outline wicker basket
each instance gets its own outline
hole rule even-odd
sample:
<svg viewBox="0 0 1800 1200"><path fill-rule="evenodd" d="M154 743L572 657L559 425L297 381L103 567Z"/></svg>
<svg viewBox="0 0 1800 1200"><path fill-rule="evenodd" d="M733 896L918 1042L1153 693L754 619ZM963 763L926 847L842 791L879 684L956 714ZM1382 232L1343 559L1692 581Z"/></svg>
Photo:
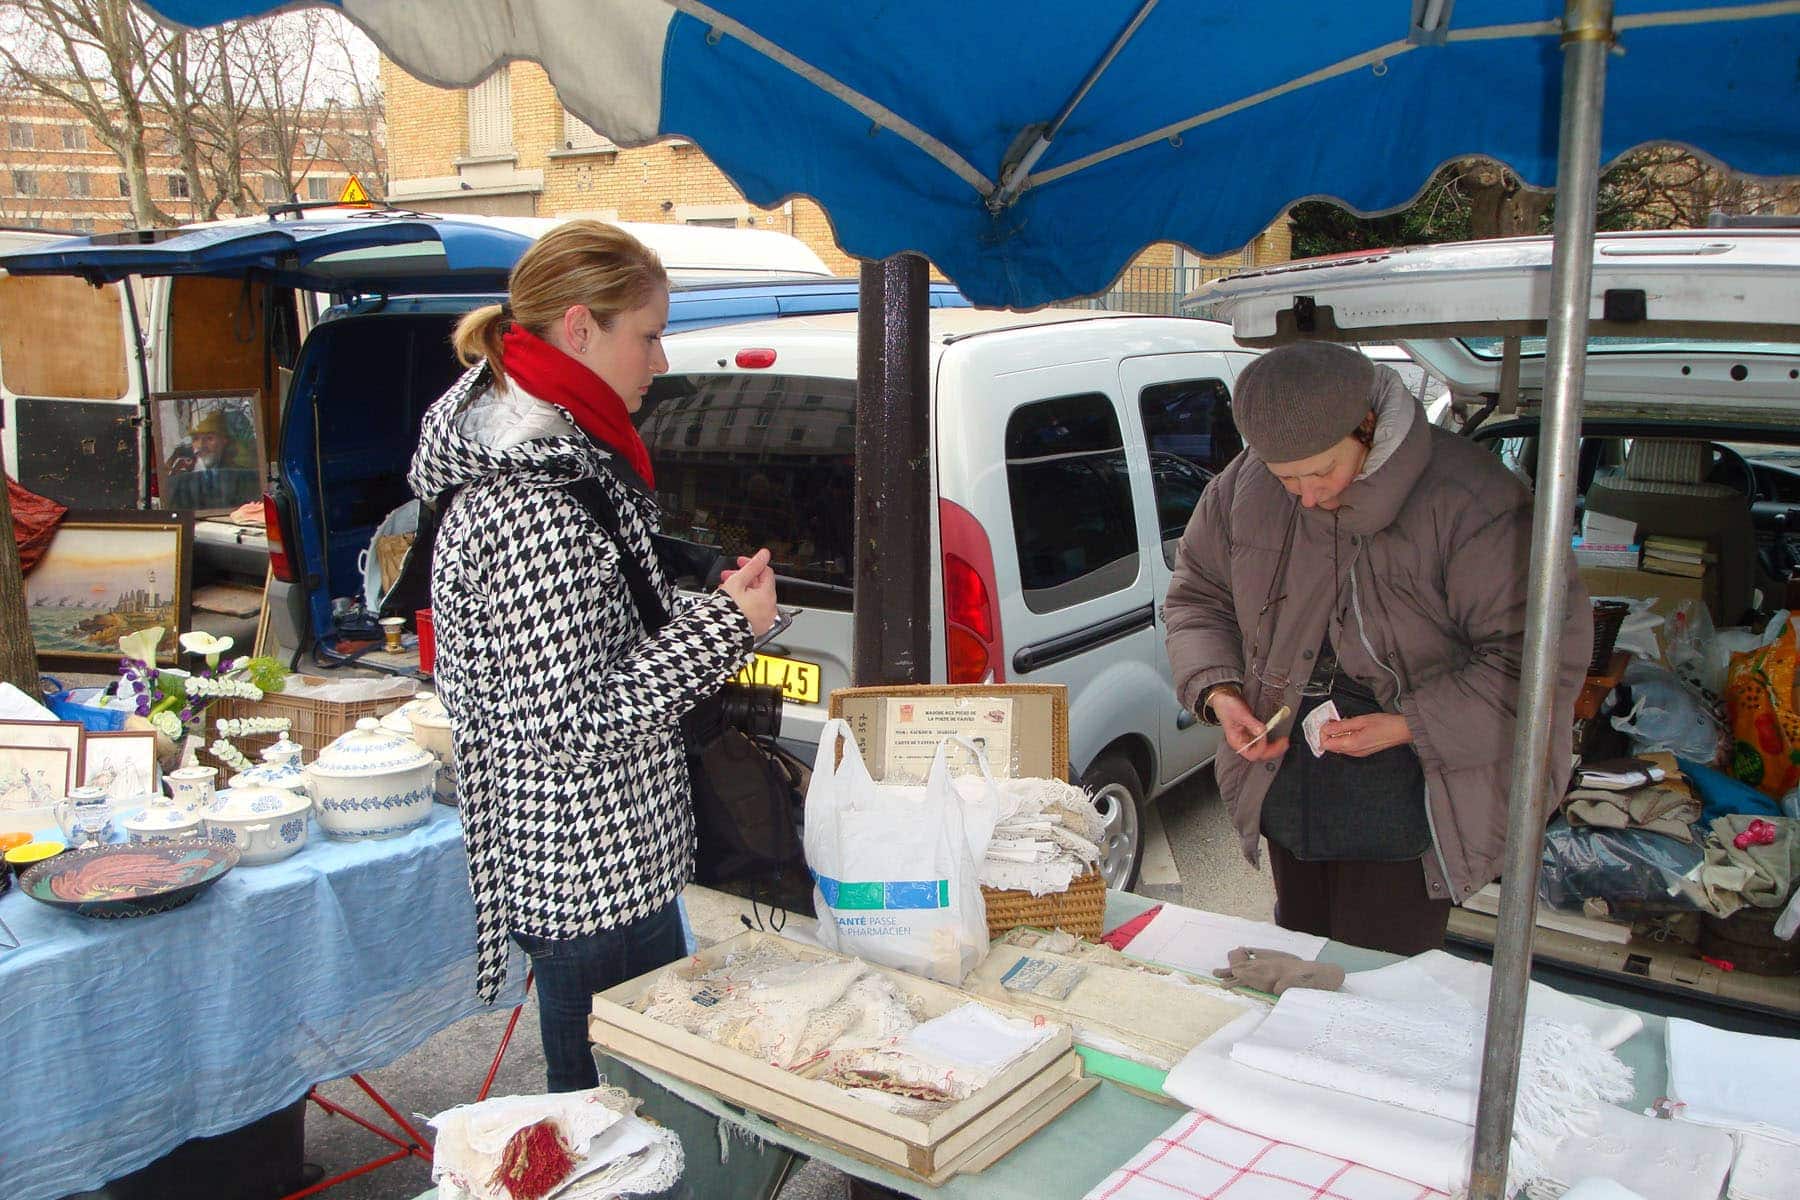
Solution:
<svg viewBox="0 0 1800 1200"><path fill-rule="evenodd" d="M1103 933L1106 890L1104 878L1097 869L1075 878L1066 891L1037 896L1023 890L999 890L983 886L989 939L995 939L1020 926L1048 929L1061 929L1088 940L1098 940Z"/></svg>
<svg viewBox="0 0 1800 1200"><path fill-rule="evenodd" d="M390 697L350 702L324 700L267 692L260 701L223 698L208 707L206 718L206 740L198 756L203 765L219 766L221 783L238 769L217 758L209 748L216 735L216 720L260 717L290 720L289 739L303 746L308 761L340 735L354 728L357 721L364 717L378 717L407 702L408 697ZM232 737L231 743L254 763L262 749L276 742L278 733ZM297 677L312 685L326 682L316 677Z"/></svg>

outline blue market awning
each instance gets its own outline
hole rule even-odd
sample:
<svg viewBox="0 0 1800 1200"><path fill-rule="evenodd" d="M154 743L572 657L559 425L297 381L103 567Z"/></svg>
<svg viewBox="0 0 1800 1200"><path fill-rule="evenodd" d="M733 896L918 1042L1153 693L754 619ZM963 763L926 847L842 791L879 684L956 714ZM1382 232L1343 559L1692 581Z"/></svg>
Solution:
<svg viewBox="0 0 1800 1200"><path fill-rule="evenodd" d="M75 274L96 282L113 282L131 275L232 275L253 272L278 284L327 293L456 293L504 291L511 266L532 242L532 234L482 223L376 210L347 216L319 216L298 220L255 219L197 228L128 231L58 241L30 251L0 257L0 267L14 274Z"/></svg>
<svg viewBox="0 0 1800 1200"><path fill-rule="evenodd" d="M1297 199L1325 195L1367 214L1407 205L1444 161L1475 153L1504 160L1530 185L1554 185L1562 7L1558 0L1387 0L1381 3L1143 3L1139 0L1048 0L1028 5L939 0L876 6L829 0L601 0L576 8L549 0L342 0L340 7L407 71L442 86L467 86L509 58L542 62L570 111L616 142L631 146L669 135L694 139L756 205L806 194L826 207L843 248L871 260L914 249L931 259L978 305L1031 307L1104 290L1143 245L1171 239L1206 254L1233 251L1255 237ZM1681 142L1739 171L1770 176L1800 170L1800 4L1619 0L1601 140L1603 162L1654 139ZM277 10L268 0L149 0L166 19L195 26Z"/></svg>

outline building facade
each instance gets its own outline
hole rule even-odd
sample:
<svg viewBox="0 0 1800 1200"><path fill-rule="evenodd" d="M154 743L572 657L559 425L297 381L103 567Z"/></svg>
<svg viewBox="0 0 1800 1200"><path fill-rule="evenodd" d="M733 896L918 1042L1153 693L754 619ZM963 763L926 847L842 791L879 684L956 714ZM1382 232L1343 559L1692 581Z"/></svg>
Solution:
<svg viewBox="0 0 1800 1200"><path fill-rule="evenodd" d="M776 230L804 240L836 273L855 274L860 262L838 248L829 219L818 205L802 197L770 209L751 205L695 144L675 139L635 149L618 147L564 111L545 72L536 63L516 62L501 68L471 89L441 89L412 78L384 57L379 65L388 121L388 197L393 203L423 210L525 216L589 216L608 221L674 222ZM1150 246L1098 304L1169 312L1183 288L1234 268L1288 260L1292 253L1288 225L1283 218L1238 255L1204 260L1175 245Z"/></svg>
<svg viewBox="0 0 1800 1200"><path fill-rule="evenodd" d="M129 183L116 154L103 143L83 115L72 106L16 93L0 98L0 225L103 233L133 226ZM362 164L356 174L369 193L379 196L385 164L381 126L333 111L312 122L318 131L305 134L296 166L299 202L338 201L353 173L352 163ZM161 211L179 223L206 218L194 197L167 130L152 117L147 137L149 197ZM244 151L245 209L254 212L292 199L266 151L268 139L252 134ZM229 200L218 209L218 217L240 215Z"/></svg>

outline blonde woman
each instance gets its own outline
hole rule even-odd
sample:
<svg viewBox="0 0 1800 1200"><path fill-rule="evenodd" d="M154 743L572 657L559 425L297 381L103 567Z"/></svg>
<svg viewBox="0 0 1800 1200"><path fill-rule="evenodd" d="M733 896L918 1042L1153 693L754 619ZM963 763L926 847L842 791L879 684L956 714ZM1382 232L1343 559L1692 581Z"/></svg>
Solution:
<svg viewBox="0 0 1800 1200"><path fill-rule="evenodd" d="M518 942L533 962L550 1091L578 1090L598 1083L585 1029L591 994L680 957L685 947L675 899L691 874L694 833L679 718L734 673L775 615L775 584L766 549L744 560L715 593L681 606L651 547L659 517L648 451L631 422L655 376L668 367L660 344L669 306L667 275L653 252L623 231L594 221L570 221L545 235L520 259L509 279L509 302L470 312L457 327L454 345L470 371L428 410L408 482L440 515L431 571L439 691L451 714L477 919L478 993L491 1001L504 979L506 937ZM654 636L647 634L626 583L630 554L674 617ZM597 484L617 516L616 536L578 495Z"/></svg>

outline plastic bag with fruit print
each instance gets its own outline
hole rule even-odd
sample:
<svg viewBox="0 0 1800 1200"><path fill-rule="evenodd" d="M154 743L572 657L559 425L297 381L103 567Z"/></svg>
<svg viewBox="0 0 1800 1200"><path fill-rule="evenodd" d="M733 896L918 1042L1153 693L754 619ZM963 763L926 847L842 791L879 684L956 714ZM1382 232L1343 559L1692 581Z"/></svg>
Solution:
<svg viewBox="0 0 1800 1200"><path fill-rule="evenodd" d="M1726 707L1733 740L1730 774L1776 800L1800 783L1800 708L1795 704L1794 683L1800 660L1793 626L1790 622L1772 642L1753 650L1732 654L1726 682Z"/></svg>

